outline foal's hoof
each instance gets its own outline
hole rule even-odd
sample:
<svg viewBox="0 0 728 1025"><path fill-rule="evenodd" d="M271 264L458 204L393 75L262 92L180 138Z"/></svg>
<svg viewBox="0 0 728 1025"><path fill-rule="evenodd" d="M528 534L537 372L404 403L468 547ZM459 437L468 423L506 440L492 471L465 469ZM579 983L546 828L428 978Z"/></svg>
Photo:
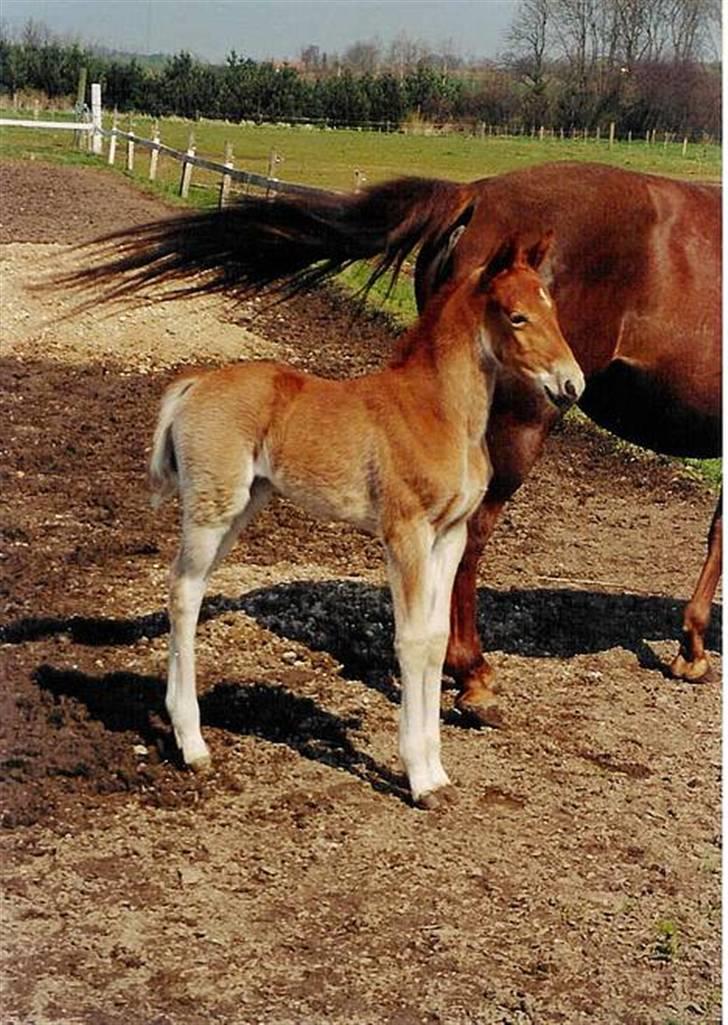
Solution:
<svg viewBox="0 0 728 1025"><path fill-rule="evenodd" d="M502 711L498 704L490 700L490 695L480 700L462 694L455 702L455 707L462 715L466 724L478 727L484 726L494 728L501 728L505 725Z"/></svg>
<svg viewBox="0 0 728 1025"><path fill-rule="evenodd" d="M700 682L707 682L712 679L712 673L710 664L708 658L703 656L691 662L680 651L670 665L669 669L672 676L677 679L681 679L686 681L695 683Z"/></svg>
<svg viewBox="0 0 728 1025"><path fill-rule="evenodd" d="M205 754L190 760L187 764L188 768L197 775L208 775L212 770L212 760L209 754Z"/></svg>
<svg viewBox="0 0 728 1025"><path fill-rule="evenodd" d="M415 806L423 810L431 811L441 809L457 803L459 798L456 788L452 784L448 784L435 790L424 793L414 802Z"/></svg>

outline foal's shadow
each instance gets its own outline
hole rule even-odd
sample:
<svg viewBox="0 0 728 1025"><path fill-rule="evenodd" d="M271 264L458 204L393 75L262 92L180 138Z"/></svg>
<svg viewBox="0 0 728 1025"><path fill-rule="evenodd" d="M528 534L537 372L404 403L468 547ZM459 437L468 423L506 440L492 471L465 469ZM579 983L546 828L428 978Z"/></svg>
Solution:
<svg viewBox="0 0 728 1025"><path fill-rule="evenodd" d="M354 717L344 718L323 709L309 698L297 696L278 684L256 683L244 686L224 680L201 696L199 702L203 726L214 727L242 736L252 735L277 744L284 744L305 758L346 771L370 784L373 789L409 800L404 778L380 765L369 755L357 749L349 733L362 729L361 721ZM164 707L164 683L159 678L121 672L95 677L73 670L64 670L42 664L35 673L35 681L41 689L58 697L71 697L85 706L90 716L110 731L135 733L148 745L159 748L164 756L181 767L181 757L173 742Z"/></svg>
<svg viewBox="0 0 728 1025"><path fill-rule="evenodd" d="M498 591L483 588L478 592L478 625L485 649L538 658L564 658L621 647L633 651L641 667L665 671L646 641L677 641L680 637L684 603L683 599L565 589L533 589ZM392 679L396 671L393 647L393 614L389 589L351 581L298 581L253 591L236 598L213 596L204 601L200 621L211 620L225 613L243 611L276 635L297 641L314 650L329 652L341 665L343 677L361 680L396 703L399 692ZM26 618L0 628L0 643L17 644L56 634L66 634L74 642L90 646L130 645L142 638L159 637L170 630L167 613L157 612L131 619L84 618ZM721 650L722 606L714 604L705 642L708 650Z"/></svg>
<svg viewBox="0 0 728 1025"><path fill-rule="evenodd" d="M675 640L680 634L683 602L676 599L567 590L516 590L501 592L483 589L479 593L479 624L486 649L539 658L565 658L620 646L632 650L641 666L665 671L646 641ZM287 583L255 591L236 598L216 596L205 601L201 618L208 621L224 613L243 611L275 634L330 653L341 665L343 677L359 679L398 703L400 693L394 684L393 619L389 590L351 581ZM297 696L282 685L258 682L245 686L223 680L200 698L203 724L241 735L252 735L287 746L305 758L346 771L381 792L409 801L404 778L380 765L355 744L361 722L326 711L309 698ZM112 731L131 731L158 748L171 760L179 762L164 708L164 685L160 678L120 672L95 677L80 672L43 665L35 672L37 685L59 697L68 695L85 706L90 716ZM0 628L0 642L15 644L63 633L77 643L94 646L125 645L169 632L167 614L159 612L127 620L76 617L19 620ZM711 650L720 650L722 610L715 605L706 643Z"/></svg>

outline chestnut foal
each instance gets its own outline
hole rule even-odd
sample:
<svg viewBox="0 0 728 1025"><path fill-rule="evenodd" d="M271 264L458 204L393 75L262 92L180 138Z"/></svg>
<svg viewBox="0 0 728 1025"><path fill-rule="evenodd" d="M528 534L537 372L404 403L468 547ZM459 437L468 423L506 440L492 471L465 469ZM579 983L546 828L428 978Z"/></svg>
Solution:
<svg viewBox="0 0 728 1025"><path fill-rule="evenodd" d="M585 380L557 324L555 309L537 272L551 241L550 233L528 251L511 239L488 264L442 290L413 328L401 339L392 363L384 371L345 381L323 379L271 361L251 362L185 375L171 385L163 397L150 466L154 505L178 491L182 509L181 545L171 570L169 671L166 704L185 763L196 770L209 766L210 755L201 734L195 681L194 637L207 577L273 492L280 493L318 516L346 521L381 538L385 549L395 617L395 647L403 683L398 745L415 803L430 808L453 795L440 756L439 722L441 678L449 631L449 607L454 576L465 546L467 520L481 501L492 473L484 439L496 375L502 372L535 382L557 408L567 408L581 395Z"/></svg>

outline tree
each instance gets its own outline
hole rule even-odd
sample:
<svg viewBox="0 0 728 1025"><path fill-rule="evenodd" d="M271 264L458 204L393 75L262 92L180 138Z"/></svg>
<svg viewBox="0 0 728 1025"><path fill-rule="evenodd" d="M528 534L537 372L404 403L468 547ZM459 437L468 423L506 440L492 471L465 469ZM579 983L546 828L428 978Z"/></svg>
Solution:
<svg viewBox="0 0 728 1025"><path fill-rule="evenodd" d="M546 57L549 39L550 21L550 0L521 0L515 18L508 35L509 42L514 48L514 54L510 59L510 64L525 84L524 112L525 120L535 124L543 124L547 117L547 102L546 93L547 83L546 68L547 64Z"/></svg>
<svg viewBox="0 0 728 1025"><path fill-rule="evenodd" d="M374 40L363 42L358 42L349 47L344 53L342 59L342 64L353 72L361 74L365 73L370 74L375 73L381 63L381 50L380 43Z"/></svg>

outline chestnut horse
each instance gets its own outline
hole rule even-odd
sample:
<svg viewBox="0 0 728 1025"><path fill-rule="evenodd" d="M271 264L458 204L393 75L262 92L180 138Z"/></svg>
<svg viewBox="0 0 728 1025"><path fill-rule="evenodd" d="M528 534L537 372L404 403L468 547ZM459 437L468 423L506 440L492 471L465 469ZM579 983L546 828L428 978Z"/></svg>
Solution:
<svg viewBox="0 0 728 1025"><path fill-rule="evenodd" d="M395 645L402 681L399 747L415 803L429 808L449 798L449 780L440 759L440 693L452 584L466 543L467 521L485 494L491 472L484 440L496 378L502 373L522 381L557 409L570 406L583 391L584 378L558 326L554 305L537 273L551 240L548 236L527 251L510 241L485 266L451 281L402 340L389 369L347 381L326 380L271 361L246 362L216 370L187 373L166 390L155 435L150 473L155 503L178 491L182 508L182 540L171 573L167 706L185 763L200 770L209 764L209 752L201 734L195 682L194 635L205 585L211 572L273 492L282 494L320 517L345 521L380 538L385 548L395 616Z"/></svg>
<svg viewBox="0 0 728 1025"><path fill-rule="evenodd" d="M579 405L593 420L625 439L661 453L706 458L721 452L721 195L719 187L680 181L593 164L552 163L466 184L406 177L350 194L324 193L272 200L249 198L222 211L173 218L110 238L107 261L69 279L76 286L104 284L110 297L127 295L163 280L183 282L196 272L204 272L180 291L223 290L243 295L266 289L284 294L307 289L359 258L376 258L371 281L390 270L397 272L408 255L419 246L414 285L419 309L425 309L446 281L460 280L488 260L504 239L518 232L531 244L553 225L558 237L544 271L559 309L561 325L588 383ZM500 375L486 437L495 471L486 497L469 524L468 543L454 586L447 665L462 687L458 705L484 722L490 718L493 673L482 654L476 626L476 569L485 544L504 505L526 477L558 415L552 404L521 379ZM684 615L683 640L670 668L675 676L694 681L707 675L709 668L703 641L721 565L722 516L719 502L710 531L708 556Z"/></svg>

